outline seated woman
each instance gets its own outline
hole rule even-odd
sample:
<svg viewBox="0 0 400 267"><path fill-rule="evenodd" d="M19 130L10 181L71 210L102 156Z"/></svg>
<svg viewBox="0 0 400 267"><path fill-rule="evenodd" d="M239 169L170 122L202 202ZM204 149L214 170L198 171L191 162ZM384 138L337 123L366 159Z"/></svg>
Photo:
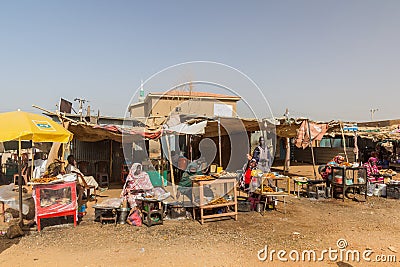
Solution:
<svg viewBox="0 0 400 267"><path fill-rule="evenodd" d="M148 173L142 170L142 165L139 163L134 163L131 167L122 191L121 193L121 197L128 201L130 208L137 207L138 203L137 204L137 199L141 197L143 193L147 193L151 194L154 187L151 182Z"/></svg>
<svg viewBox="0 0 400 267"><path fill-rule="evenodd" d="M120 197L128 201L130 208L134 208L138 206L143 194L147 194L153 196L154 199L163 200L169 197L170 193L165 191L163 188L157 187L153 187L149 176L147 172L143 171L141 163L134 163L131 167L122 191Z"/></svg>
<svg viewBox="0 0 400 267"><path fill-rule="evenodd" d="M366 169L368 182L373 183L379 182L383 182L384 180L384 178L380 175L379 170L377 166L378 159L375 157L370 157L368 160L368 162L363 164L363 165Z"/></svg>
<svg viewBox="0 0 400 267"><path fill-rule="evenodd" d="M320 173L322 177L325 181L326 182L326 186L329 187L333 179L331 166L338 166L345 161L345 158L343 156L337 155L330 161L326 164L325 168L319 168Z"/></svg>
<svg viewBox="0 0 400 267"><path fill-rule="evenodd" d="M193 162L189 163L186 170L183 174L181 179L178 185L178 191L177 198L179 198L180 194L186 195L191 201L192 199L192 182L191 178L195 175L199 175L203 174L202 170L199 170L199 167L197 162ZM213 197L214 195L210 188L206 187L204 187L204 196L209 197Z"/></svg>

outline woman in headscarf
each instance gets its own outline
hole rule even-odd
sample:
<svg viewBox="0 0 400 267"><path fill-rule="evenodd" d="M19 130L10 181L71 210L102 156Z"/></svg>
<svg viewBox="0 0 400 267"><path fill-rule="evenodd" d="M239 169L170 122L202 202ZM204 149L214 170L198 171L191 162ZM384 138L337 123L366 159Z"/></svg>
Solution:
<svg viewBox="0 0 400 267"><path fill-rule="evenodd" d="M192 199L192 180L191 178L195 175L202 175L203 173L197 162L193 162L189 163L186 170L183 174L181 179L178 185L178 198L180 194L186 195L189 199L193 200ZM208 187L204 187L204 195L207 197L213 197L213 192Z"/></svg>
<svg viewBox="0 0 400 267"><path fill-rule="evenodd" d="M366 168L367 173L367 177L368 181L373 183L376 182L383 182L384 178L381 176L380 175L379 170L377 166L378 159L375 157L370 157L368 160L368 162L362 165Z"/></svg>
<svg viewBox="0 0 400 267"><path fill-rule="evenodd" d="M153 186L150 180L148 173L142 170L142 165L139 163L134 163L131 168L126 180L125 184L121 193L121 197L125 198L128 202L131 208L137 207L136 199L144 193L151 193L153 189Z"/></svg>
<svg viewBox="0 0 400 267"><path fill-rule="evenodd" d="M332 176L332 171L331 167L334 166L338 166L345 161L345 158L343 156L337 155L332 160L328 162L324 168L321 168L320 173L323 179L326 181L327 187L329 187L331 182L332 182L333 177Z"/></svg>

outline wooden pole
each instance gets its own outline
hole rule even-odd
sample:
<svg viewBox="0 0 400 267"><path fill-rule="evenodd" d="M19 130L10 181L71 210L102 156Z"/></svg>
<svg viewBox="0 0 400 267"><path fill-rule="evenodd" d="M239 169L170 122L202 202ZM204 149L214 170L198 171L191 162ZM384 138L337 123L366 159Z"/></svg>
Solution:
<svg viewBox="0 0 400 267"><path fill-rule="evenodd" d="M173 167L170 161L170 171L172 187L173 192L173 196L172 196L175 201L176 199L176 193L175 182L174 178ZM167 135L165 135L166 139L166 143L167 149L168 157L172 162L172 158L170 149L169 140L169 136Z"/></svg>
<svg viewBox="0 0 400 267"><path fill-rule="evenodd" d="M32 140L31 155L32 161L31 166L31 170L30 179L34 178L33 177L34 167L35 169L34 162L34 143Z"/></svg>
<svg viewBox="0 0 400 267"><path fill-rule="evenodd" d="M158 162L158 172L161 178L162 185L161 185L163 189L164 187L164 178L163 174L164 170L164 159L163 154L165 153L161 152L163 151L162 139L160 137L159 141L160 139L160 146L161 150L160 160ZM171 161L172 163L172 159L170 159Z"/></svg>
<svg viewBox="0 0 400 267"><path fill-rule="evenodd" d="M110 180L112 180L112 171L113 165L112 167L113 163L112 165L113 159L113 140L110 140L110 162L109 166Z"/></svg>
<svg viewBox="0 0 400 267"><path fill-rule="evenodd" d="M285 157L284 172L289 172L290 166L290 138L286 138L286 153Z"/></svg>
<svg viewBox="0 0 400 267"><path fill-rule="evenodd" d="M309 119L307 119L308 130L309 138L309 143L311 150L313 166L313 170L314 178L315 180L317 176L316 174L315 165L314 150L313 152L312 138L311 134L310 125Z"/></svg>
<svg viewBox="0 0 400 267"><path fill-rule="evenodd" d="M350 162L348 160L348 157L346 149L346 143L344 133L343 127L343 123L341 122L340 121L340 126L342 137L344 150L346 161L346 162Z"/></svg>
<svg viewBox="0 0 400 267"><path fill-rule="evenodd" d="M359 153L358 142L358 138L357 131L353 134L355 135L354 138L354 143L355 149L354 147L355 157L355 161L358 162L359 158Z"/></svg>

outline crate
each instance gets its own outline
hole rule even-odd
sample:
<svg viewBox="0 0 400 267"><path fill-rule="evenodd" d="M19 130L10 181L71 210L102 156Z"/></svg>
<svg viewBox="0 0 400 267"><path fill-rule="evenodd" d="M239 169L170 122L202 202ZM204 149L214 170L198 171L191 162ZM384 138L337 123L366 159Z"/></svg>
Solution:
<svg viewBox="0 0 400 267"><path fill-rule="evenodd" d="M392 199L400 199L400 184L388 184L386 188L386 192L387 198Z"/></svg>
<svg viewBox="0 0 400 267"><path fill-rule="evenodd" d="M240 212L250 212L252 208L251 202L247 201L238 200L237 205L237 210Z"/></svg>

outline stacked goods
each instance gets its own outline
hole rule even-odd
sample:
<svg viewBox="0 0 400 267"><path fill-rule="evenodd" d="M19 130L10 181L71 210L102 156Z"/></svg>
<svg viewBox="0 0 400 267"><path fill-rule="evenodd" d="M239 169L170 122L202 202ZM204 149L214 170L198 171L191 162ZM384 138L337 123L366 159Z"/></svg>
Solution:
<svg viewBox="0 0 400 267"><path fill-rule="evenodd" d="M383 169L379 170L379 173L382 175L386 175L395 176L397 173L391 169Z"/></svg>
<svg viewBox="0 0 400 267"><path fill-rule="evenodd" d="M274 173L267 173L262 176L265 178L275 178L276 177Z"/></svg>
<svg viewBox="0 0 400 267"><path fill-rule="evenodd" d="M216 198L210 201L208 204L211 205L224 204L229 202L224 198L222 197L218 197L220 198Z"/></svg>
<svg viewBox="0 0 400 267"><path fill-rule="evenodd" d="M195 175L197 176L193 176L192 180L199 181L204 181L215 180L215 178L211 176L207 175Z"/></svg>
<svg viewBox="0 0 400 267"><path fill-rule="evenodd" d="M37 183L44 184L53 182L59 180L61 180L56 177L51 177L47 178L37 178L31 179L31 183Z"/></svg>
<svg viewBox="0 0 400 267"><path fill-rule="evenodd" d="M213 174L213 176L217 178L221 177L228 178L236 178L237 176L237 174L235 173L223 171L220 173Z"/></svg>
<svg viewBox="0 0 400 267"><path fill-rule="evenodd" d="M263 185L262 192L274 192L274 190L270 187L267 185Z"/></svg>

